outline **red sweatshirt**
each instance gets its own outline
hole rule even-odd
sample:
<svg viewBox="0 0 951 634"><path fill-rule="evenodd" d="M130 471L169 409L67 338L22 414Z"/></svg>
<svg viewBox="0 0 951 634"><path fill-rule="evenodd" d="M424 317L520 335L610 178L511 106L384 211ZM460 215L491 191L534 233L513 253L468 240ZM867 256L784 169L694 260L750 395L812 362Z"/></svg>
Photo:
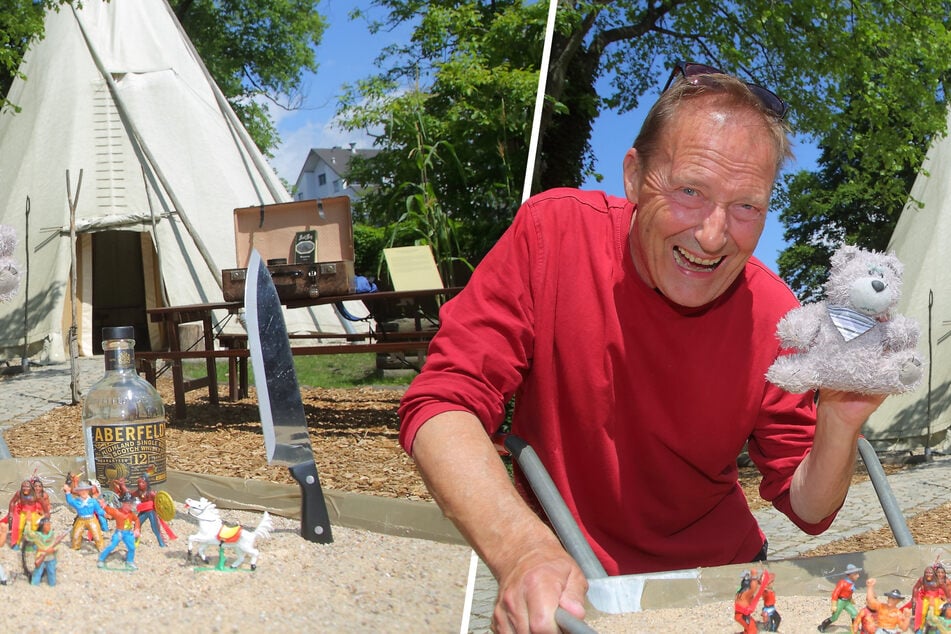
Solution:
<svg viewBox="0 0 951 634"><path fill-rule="evenodd" d="M514 395L517 399L512 431L534 447L609 575L750 562L762 548L764 539L737 481L736 459L748 440L750 456L763 474L760 493L809 534L826 530L833 517L817 525L806 524L791 512L788 490L793 472L811 447L816 419L811 394L791 395L766 382L764 374L780 350L775 331L777 321L798 303L784 282L753 258L735 284L713 304L693 310L675 306L641 280L631 259L628 236L634 207L627 201L597 192L558 189L536 196L522 207L512 225L478 267L466 289L442 308L440 330L431 344L426 365L406 393L400 407L402 447L411 452L416 430L435 414L452 410L472 411L492 434L503 421L505 403ZM527 486L517 473L516 482L528 499Z"/></svg>

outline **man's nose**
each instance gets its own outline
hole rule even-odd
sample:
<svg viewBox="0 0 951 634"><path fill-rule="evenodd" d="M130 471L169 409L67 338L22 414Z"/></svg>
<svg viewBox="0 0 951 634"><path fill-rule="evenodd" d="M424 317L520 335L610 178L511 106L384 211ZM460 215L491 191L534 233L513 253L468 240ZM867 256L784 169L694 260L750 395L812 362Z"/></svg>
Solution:
<svg viewBox="0 0 951 634"><path fill-rule="evenodd" d="M695 233L695 236L700 247L705 251L709 253L714 253L720 250L727 242L728 228L728 215L724 206L716 204L702 220Z"/></svg>

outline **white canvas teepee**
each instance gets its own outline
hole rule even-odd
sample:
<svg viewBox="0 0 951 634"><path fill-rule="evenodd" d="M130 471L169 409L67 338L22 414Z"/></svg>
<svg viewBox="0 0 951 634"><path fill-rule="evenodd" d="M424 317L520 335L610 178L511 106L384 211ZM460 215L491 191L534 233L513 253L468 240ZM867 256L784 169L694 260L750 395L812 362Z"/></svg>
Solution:
<svg viewBox="0 0 951 634"><path fill-rule="evenodd" d="M73 315L70 286L71 254L67 170L76 207L77 257L77 332L80 354L94 354L101 326L134 325L138 334L148 328L145 307L222 302L220 270L235 267L234 208L289 201L288 194L223 98L165 0L88 0L80 10L66 8L47 14L45 38L31 46L20 69L26 80L15 80L8 99L21 110L0 112L0 222L14 226L21 242L15 257L29 268L19 297L0 307L0 347L9 358L44 350L51 356L61 356ZM293 313L287 321L290 330L341 332L347 328L331 307L324 306ZM153 326L149 336L153 349L163 344Z"/></svg>
<svg viewBox="0 0 951 634"><path fill-rule="evenodd" d="M947 431L951 425L951 273L948 257L951 248L951 137L944 136L933 143L922 165L905 207L893 233L887 250L894 251L904 266L902 295L897 311L917 320L921 328L920 351L929 363L922 386L914 393L889 397L864 427L863 433L878 448L908 449L921 452L927 447L940 449L951 441Z"/></svg>

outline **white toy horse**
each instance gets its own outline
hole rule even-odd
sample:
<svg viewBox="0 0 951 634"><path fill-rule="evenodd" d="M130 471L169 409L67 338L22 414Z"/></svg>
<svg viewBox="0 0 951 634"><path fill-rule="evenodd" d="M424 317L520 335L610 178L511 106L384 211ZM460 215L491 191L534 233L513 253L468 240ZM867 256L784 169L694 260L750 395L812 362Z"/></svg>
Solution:
<svg viewBox="0 0 951 634"><path fill-rule="evenodd" d="M184 508L187 513L199 521L199 531L188 537L188 560L192 558L192 545L198 543L197 555L203 561L208 563L204 551L207 545L218 545L220 549L227 547L234 547L239 555L230 567L234 569L240 566L248 554L251 558L250 565L252 570L256 570L256 562L259 552L253 545L258 537L267 538L273 525L269 514L265 511L259 524L252 532L239 526L224 526L216 505L202 496L199 500L187 499ZM224 556L222 551L219 561L219 568L224 564Z"/></svg>

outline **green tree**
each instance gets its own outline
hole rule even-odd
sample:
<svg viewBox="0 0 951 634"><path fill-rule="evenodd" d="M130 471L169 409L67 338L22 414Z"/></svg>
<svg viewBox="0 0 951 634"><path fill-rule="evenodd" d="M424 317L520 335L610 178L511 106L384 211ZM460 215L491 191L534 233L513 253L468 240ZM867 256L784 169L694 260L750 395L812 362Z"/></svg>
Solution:
<svg viewBox="0 0 951 634"><path fill-rule="evenodd" d="M495 241L518 207L526 166L547 10L546 4L504 0L488 2L381 0L372 4L387 10L387 20L372 22L365 13L354 12L354 19L366 19L372 32L406 23L413 24L413 34L407 43L386 49L378 59L379 73L350 85L341 101L339 114L346 129L369 131L381 153L370 159L355 159L351 165L350 181L374 184L360 203L373 222L385 225L401 220L413 228L399 233L398 240L432 243L443 230L446 245L457 245L438 253L441 266L455 258L478 259Z"/></svg>
<svg viewBox="0 0 951 634"><path fill-rule="evenodd" d="M318 3L312 0L171 0L170 4L206 66L259 147L266 153L280 140L269 113L268 103L285 109L299 106L299 94L303 73L318 69L313 47L319 43L326 27L324 19L316 10ZM26 48L33 38L43 36L43 16L47 7L69 4L81 4L79 0L65 1L0 0L0 88L0 93L6 95Z"/></svg>
<svg viewBox="0 0 951 634"><path fill-rule="evenodd" d="M32 40L43 35L43 22L46 9L64 4L65 0L37 2L30 0L0 0L0 109L7 106L6 95L13 80L17 73L24 52ZM17 104L9 104L15 108Z"/></svg>
<svg viewBox="0 0 951 634"><path fill-rule="evenodd" d="M789 191L777 199L797 206L783 214L787 237L796 243L780 259L780 272L790 277L798 291L813 295L835 241L849 240L871 248L887 240L930 139L945 130L945 86L948 75L947 52L951 39L948 27L950 3L930 0L874 0L859 3L836 0L753 0L731 3L696 0L626 1L590 0L583 2L561 2L548 75L548 104L542 120L541 145L535 172L534 190L566 185L576 186L595 174L590 149L590 122L604 107L629 112L665 81L674 60L706 62L777 91L791 104L790 121L796 130L819 141L823 149L823 171L788 181ZM606 94L597 94L598 82L611 84Z"/></svg>

